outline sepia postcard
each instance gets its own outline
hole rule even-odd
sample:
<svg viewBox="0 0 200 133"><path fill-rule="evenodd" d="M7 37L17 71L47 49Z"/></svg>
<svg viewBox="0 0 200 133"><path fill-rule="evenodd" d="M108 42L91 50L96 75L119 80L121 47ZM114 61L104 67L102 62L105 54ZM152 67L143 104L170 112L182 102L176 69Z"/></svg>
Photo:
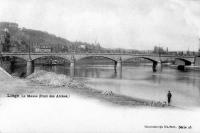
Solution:
<svg viewBox="0 0 200 133"><path fill-rule="evenodd" d="M200 15L200 0L0 0L0 133L183 133L200 133Z"/></svg>

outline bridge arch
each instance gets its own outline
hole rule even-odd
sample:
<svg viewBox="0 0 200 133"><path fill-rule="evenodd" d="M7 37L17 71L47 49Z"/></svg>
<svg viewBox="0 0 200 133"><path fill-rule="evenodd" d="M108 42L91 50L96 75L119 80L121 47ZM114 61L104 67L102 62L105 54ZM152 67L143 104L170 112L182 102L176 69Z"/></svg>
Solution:
<svg viewBox="0 0 200 133"><path fill-rule="evenodd" d="M63 56L39 56L31 59L33 60L31 61L34 61L38 59L47 58L56 58L65 60L69 63L70 63L70 59L62 57Z"/></svg>
<svg viewBox="0 0 200 133"><path fill-rule="evenodd" d="M131 59L138 58L142 58L148 60L152 62L152 68L153 72L160 71L158 72L162 71L162 61L161 63L160 58L153 58L153 59L148 57L140 56L136 56L134 57L130 57L122 61L124 62Z"/></svg>
<svg viewBox="0 0 200 133"><path fill-rule="evenodd" d="M175 58L175 64L178 65L191 65L193 63L191 61L183 58Z"/></svg>
<svg viewBox="0 0 200 133"><path fill-rule="evenodd" d="M135 56L137 57L130 57L128 58L123 60L123 62L124 62L131 59L137 58L141 58L146 59L154 63L158 63L158 61L151 58L140 56L142 57L138 56Z"/></svg>
<svg viewBox="0 0 200 133"><path fill-rule="evenodd" d="M84 59L92 57L100 57L110 60L114 62L117 62L118 60L114 58L108 56L100 55L87 55L89 56L84 56L76 58L76 60L77 62Z"/></svg>
<svg viewBox="0 0 200 133"><path fill-rule="evenodd" d="M29 75L33 73L34 71L35 66L37 63L41 64L39 63L50 65L52 65L53 62L52 62L54 59L59 61L54 62L57 64L64 64L66 63L71 65L71 61L70 58L66 57L67 56L53 55L33 55L32 54L31 59L30 58L27 62L27 70L26 75ZM42 62L38 61L40 62L37 62L38 59L44 59L46 58L53 59L48 61L46 60L45 59L43 63L43 60Z"/></svg>
<svg viewBox="0 0 200 133"><path fill-rule="evenodd" d="M38 59L45 58L57 58L60 59L58 58L65 60L69 63L70 63L70 58L62 56L56 55L41 55L39 56L31 56L31 60L34 61Z"/></svg>

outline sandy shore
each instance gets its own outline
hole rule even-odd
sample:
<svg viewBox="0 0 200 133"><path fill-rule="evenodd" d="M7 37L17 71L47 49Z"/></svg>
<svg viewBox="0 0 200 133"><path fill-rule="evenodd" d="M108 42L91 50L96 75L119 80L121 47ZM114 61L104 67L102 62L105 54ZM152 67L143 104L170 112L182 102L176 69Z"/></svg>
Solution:
<svg viewBox="0 0 200 133"><path fill-rule="evenodd" d="M98 100L107 104L111 104L123 106L141 106L166 107L170 108L167 105L160 102L144 100L116 94L110 91L104 91L96 90L95 88L91 88L87 86L85 82L80 79L81 80L73 80L68 77L66 77L62 75L56 75L52 73L47 73L49 74L45 75L46 73L43 71L32 75L25 79L14 78L10 78L10 77L5 80L1 80L0 83L1 88L0 91L0 96L3 97L7 97L8 94L13 95L20 94L18 95L25 94L63 94L67 93L80 96L81 97L93 99L98 99ZM40 74L38 73L43 73L41 74L45 76L39 76Z"/></svg>

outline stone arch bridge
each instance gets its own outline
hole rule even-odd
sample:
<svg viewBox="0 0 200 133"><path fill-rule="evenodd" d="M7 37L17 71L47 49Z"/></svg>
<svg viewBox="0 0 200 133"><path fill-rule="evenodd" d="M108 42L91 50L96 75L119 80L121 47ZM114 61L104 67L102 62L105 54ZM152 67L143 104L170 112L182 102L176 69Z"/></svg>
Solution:
<svg viewBox="0 0 200 133"><path fill-rule="evenodd" d="M34 60L44 57L59 57L64 59L70 62L70 68L74 69L75 65L75 62L88 57L103 57L111 60L115 62L114 68L118 70L122 69L122 62L134 58L143 58L152 61L152 67L153 71L155 71L163 64L161 63L172 61L176 61L182 65L182 64L185 65L193 64L195 60L195 56L182 56L168 55L148 54L126 54L108 53L1 53L0 56L3 57L15 57L20 58L26 61L27 63L27 75L31 74L33 72L34 68Z"/></svg>

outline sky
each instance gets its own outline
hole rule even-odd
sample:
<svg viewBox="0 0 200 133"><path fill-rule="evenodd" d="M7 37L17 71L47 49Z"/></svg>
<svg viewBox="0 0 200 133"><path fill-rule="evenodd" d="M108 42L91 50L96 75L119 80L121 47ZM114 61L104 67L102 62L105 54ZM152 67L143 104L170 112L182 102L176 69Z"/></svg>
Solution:
<svg viewBox="0 0 200 133"><path fill-rule="evenodd" d="M99 42L103 47L110 48L120 48L144 50L152 50L155 45L167 48L172 51L175 50L185 50L196 51L199 49L200 27L200 0L0 0L0 21L16 22L21 27L45 31L67 39L71 41L80 41L92 43Z"/></svg>

